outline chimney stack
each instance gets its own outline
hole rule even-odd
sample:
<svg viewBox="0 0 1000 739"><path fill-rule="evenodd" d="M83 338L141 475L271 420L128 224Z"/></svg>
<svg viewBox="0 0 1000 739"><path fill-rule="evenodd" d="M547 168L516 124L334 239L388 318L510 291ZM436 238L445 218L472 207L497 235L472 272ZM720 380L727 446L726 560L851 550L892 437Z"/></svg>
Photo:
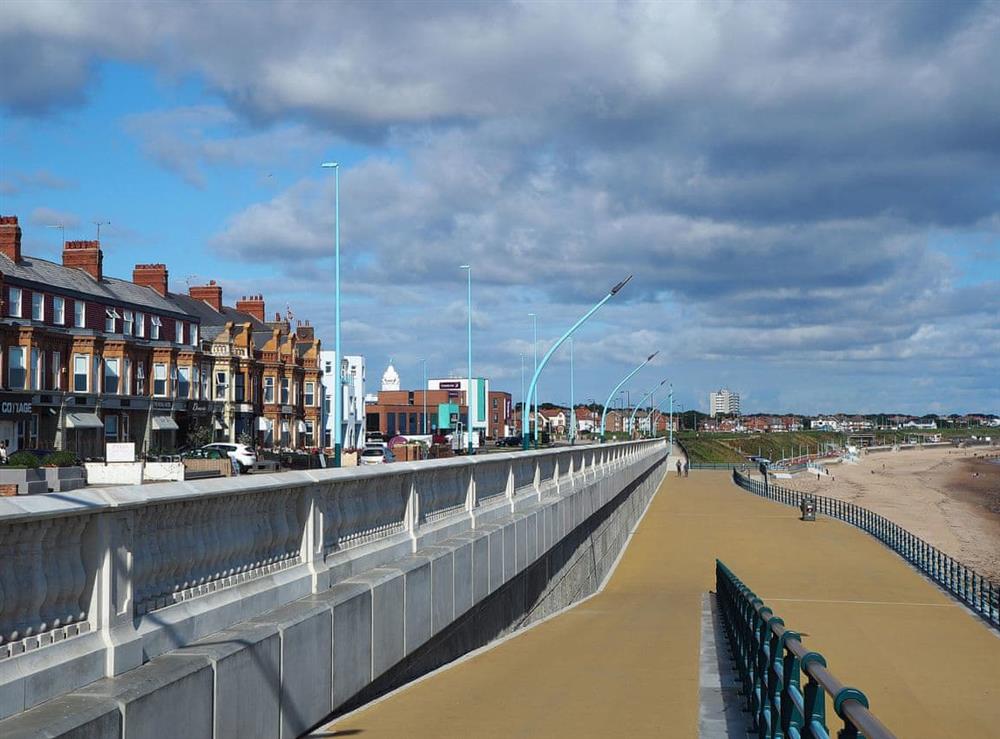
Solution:
<svg viewBox="0 0 1000 739"><path fill-rule="evenodd" d="M100 247L100 241L65 241L62 258L63 266L81 269L89 274L97 281L101 281L102 275L103 256Z"/></svg>
<svg viewBox="0 0 1000 739"><path fill-rule="evenodd" d="M202 286L193 286L189 288L189 294L192 298L204 301L210 305L218 312L222 313L222 288L217 284L215 280L210 280L208 285Z"/></svg>
<svg viewBox="0 0 1000 739"><path fill-rule="evenodd" d="M19 225L17 216L0 216L0 252L17 264L21 259L21 237L22 233Z"/></svg>
<svg viewBox="0 0 1000 739"><path fill-rule="evenodd" d="M140 264L134 266L133 275L133 282L138 285L150 287L162 296L166 296L168 292L168 271L165 264Z"/></svg>
<svg viewBox="0 0 1000 739"><path fill-rule="evenodd" d="M236 302L236 310L250 315L260 322L265 323L265 303L262 295L252 295L250 296L244 296Z"/></svg>

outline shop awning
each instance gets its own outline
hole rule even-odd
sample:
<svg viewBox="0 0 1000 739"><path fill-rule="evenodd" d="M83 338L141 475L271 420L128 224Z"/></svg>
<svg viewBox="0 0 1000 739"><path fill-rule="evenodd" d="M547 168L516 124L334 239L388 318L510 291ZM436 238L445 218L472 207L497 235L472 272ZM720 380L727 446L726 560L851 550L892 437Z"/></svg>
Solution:
<svg viewBox="0 0 1000 739"><path fill-rule="evenodd" d="M152 429L155 431L177 431L179 427L174 419L169 416L153 416L152 421Z"/></svg>
<svg viewBox="0 0 1000 739"><path fill-rule="evenodd" d="M100 418L95 413L66 413L66 427L76 429L103 429L104 425Z"/></svg>

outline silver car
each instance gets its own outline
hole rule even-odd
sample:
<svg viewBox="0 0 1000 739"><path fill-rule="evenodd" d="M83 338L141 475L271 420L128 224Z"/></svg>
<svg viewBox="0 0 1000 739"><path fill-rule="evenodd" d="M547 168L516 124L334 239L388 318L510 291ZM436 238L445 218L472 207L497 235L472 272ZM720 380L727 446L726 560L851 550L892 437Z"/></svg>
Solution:
<svg viewBox="0 0 1000 739"><path fill-rule="evenodd" d="M367 446L361 453L359 459L359 465L363 466L377 464L390 463L395 461L395 457L392 451L388 447L376 446Z"/></svg>

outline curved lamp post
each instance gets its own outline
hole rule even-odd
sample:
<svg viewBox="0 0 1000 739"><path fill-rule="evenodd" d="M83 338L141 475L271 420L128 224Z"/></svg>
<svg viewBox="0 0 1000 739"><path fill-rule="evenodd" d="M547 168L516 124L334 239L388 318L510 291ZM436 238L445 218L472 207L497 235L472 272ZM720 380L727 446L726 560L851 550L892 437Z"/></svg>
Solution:
<svg viewBox="0 0 1000 739"><path fill-rule="evenodd" d="M606 419L606 414L608 406L613 398L620 388L659 353L659 349L650 355L641 363L618 383L611 392L604 404L602 412L600 434L602 443L605 437Z"/></svg>
<svg viewBox="0 0 1000 739"><path fill-rule="evenodd" d="M668 381L665 379L648 391L639 402L636 407L632 412L629 423L630 432L634 430L634 420L637 412L647 398L651 397L655 390L665 384Z"/></svg>
<svg viewBox="0 0 1000 739"><path fill-rule="evenodd" d="M651 421L650 427L651 435L655 438L656 434L654 430L655 429L654 422L658 422L658 420L663 414L662 404L669 400L671 405L670 412L671 420L672 422L672 382L668 387L668 395L655 410L655 421ZM670 430L671 438L672 440L672 427Z"/></svg>
<svg viewBox="0 0 1000 739"><path fill-rule="evenodd" d="M539 375L552 355L566 339L601 307L621 290L631 279L633 275L629 276L614 286L609 293L590 309L559 338L545 354L535 371L529 386L528 394L529 398L535 390ZM524 430L522 437L522 449L527 450L530 444L528 431Z"/></svg>
<svg viewBox="0 0 1000 739"><path fill-rule="evenodd" d="M472 394L473 390L472 385L473 381L472 368L472 304L471 299L472 295L471 286L471 265L461 265L460 269L467 270L468 276L468 381L466 398L467 402L467 427L468 441L467 452L470 456L474 453L473 448L472 435L473 427Z"/></svg>
<svg viewBox="0 0 1000 739"><path fill-rule="evenodd" d="M539 441L538 414L538 407L537 388L535 388L533 398L529 392L529 411L533 405L533 413L529 413L529 428L533 419L535 424L534 431L534 442L537 447ZM533 373L537 373L538 368L537 345L537 316L533 311L527 315L532 318L533 328Z"/></svg>

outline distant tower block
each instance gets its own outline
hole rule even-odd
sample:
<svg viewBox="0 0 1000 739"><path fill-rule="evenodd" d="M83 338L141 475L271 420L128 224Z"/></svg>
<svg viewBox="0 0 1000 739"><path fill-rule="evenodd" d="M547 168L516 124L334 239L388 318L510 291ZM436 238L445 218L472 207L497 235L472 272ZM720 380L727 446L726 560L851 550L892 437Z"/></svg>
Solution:
<svg viewBox="0 0 1000 739"><path fill-rule="evenodd" d="M710 416L715 417L718 415L740 415L740 398L739 394L725 388L710 393Z"/></svg>

